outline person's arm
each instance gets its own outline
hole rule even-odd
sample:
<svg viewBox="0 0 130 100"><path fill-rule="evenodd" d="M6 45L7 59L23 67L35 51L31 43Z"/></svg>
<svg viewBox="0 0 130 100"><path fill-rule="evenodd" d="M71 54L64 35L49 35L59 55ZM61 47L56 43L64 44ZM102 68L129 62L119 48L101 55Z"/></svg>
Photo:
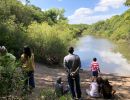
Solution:
<svg viewBox="0 0 130 100"><path fill-rule="evenodd" d="M63 63L64 69L65 67L66 72L69 72L69 70L67 66L67 63L66 58L64 58Z"/></svg>
<svg viewBox="0 0 130 100"><path fill-rule="evenodd" d="M79 66L79 70L81 67L81 61L79 57L78 56L79 60L78 58Z"/></svg>
<svg viewBox="0 0 130 100"><path fill-rule="evenodd" d="M32 60L33 66L33 70L35 70L35 68L36 64L35 66L34 54L32 54Z"/></svg>
<svg viewBox="0 0 130 100"><path fill-rule="evenodd" d="M92 71L93 62L92 64L91 62L90 67L90 71Z"/></svg>
<svg viewBox="0 0 130 100"><path fill-rule="evenodd" d="M26 60L23 53L21 56L21 63L25 63Z"/></svg>
<svg viewBox="0 0 130 100"><path fill-rule="evenodd" d="M78 66L75 71L74 70L71 74L72 76L77 73L78 73L80 68L81 68L81 62L79 56L78 58Z"/></svg>
<svg viewBox="0 0 130 100"><path fill-rule="evenodd" d="M78 73L79 69L79 67L77 67L77 69L73 72L71 72L72 77L73 76L77 73Z"/></svg>
<svg viewBox="0 0 130 100"><path fill-rule="evenodd" d="M98 62L98 71L100 74L100 67Z"/></svg>

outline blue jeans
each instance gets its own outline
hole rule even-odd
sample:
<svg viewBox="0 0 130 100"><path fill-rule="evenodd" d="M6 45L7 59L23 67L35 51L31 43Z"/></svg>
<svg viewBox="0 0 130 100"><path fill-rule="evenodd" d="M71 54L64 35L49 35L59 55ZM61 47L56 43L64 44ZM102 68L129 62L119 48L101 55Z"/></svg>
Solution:
<svg viewBox="0 0 130 100"><path fill-rule="evenodd" d="M25 72L25 79L24 86L27 90L28 85L30 87L28 88L32 88L30 89L35 88L34 75L34 71L28 71L30 72Z"/></svg>
<svg viewBox="0 0 130 100"><path fill-rule="evenodd" d="M77 93L77 98L81 98L81 94L80 83L80 79L79 74L73 77L69 75L68 76L68 81L70 88L73 99L74 97L75 99L76 95ZM76 94L75 91L75 86L76 85ZM75 83L75 84L74 84L74 83Z"/></svg>

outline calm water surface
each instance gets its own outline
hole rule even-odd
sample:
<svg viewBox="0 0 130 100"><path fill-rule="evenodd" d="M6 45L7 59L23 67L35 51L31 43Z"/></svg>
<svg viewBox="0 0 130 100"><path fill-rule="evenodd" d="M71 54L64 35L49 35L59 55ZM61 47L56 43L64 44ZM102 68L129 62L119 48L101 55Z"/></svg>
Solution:
<svg viewBox="0 0 130 100"><path fill-rule="evenodd" d="M97 58L99 63L100 63L100 68L102 73L112 73L120 75L129 75L130 77L130 63L129 65L128 61L119 51L115 50L116 45L109 41L109 40L101 38L97 38L93 36L87 36L80 38L80 39L78 43L75 48L75 53L79 55L81 59L82 67L82 68L86 70L90 70L90 66L89 68L91 62L94 56L95 57Z"/></svg>

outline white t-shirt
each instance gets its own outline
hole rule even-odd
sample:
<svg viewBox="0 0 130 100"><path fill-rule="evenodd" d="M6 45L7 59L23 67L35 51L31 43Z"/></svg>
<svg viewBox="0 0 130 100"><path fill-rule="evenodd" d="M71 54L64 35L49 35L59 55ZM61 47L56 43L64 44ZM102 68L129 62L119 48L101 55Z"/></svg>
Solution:
<svg viewBox="0 0 130 100"><path fill-rule="evenodd" d="M98 86L97 82L92 82L90 86L90 96L95 97L99 97Z"/></svg>

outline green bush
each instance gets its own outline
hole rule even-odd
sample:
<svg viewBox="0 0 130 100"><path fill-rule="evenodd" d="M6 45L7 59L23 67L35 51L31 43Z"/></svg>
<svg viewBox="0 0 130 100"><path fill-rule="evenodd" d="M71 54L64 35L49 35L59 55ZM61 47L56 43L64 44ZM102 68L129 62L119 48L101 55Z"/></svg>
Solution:
<svg viewBox="0 0 130 100"><path fill-rule="evenodd" d="M43 89L40 94L40 99L43 100L56 100L56 96L54 90L50 89Z"/></svg>
<svg viewBox="0 0 130 100"><path fill-rule="evenodd" d="M61 22L55 25L51 26L46 23L42 23L40 24L36 22L33 22L28 28L27 33L29 41L28 44L30 44L34 51L35 56L38 61L41 60L45 63L46 61L54 64L55 63L59 63L62 59L60 58L64 58L63 57L66 53L66 49L70 42L71 41L73 40L73 34L72 36L71 31L68 26L65 22Z"/></svg>
<svg viewBox="0 0 130 100"><path fill-rule="evenodd" d="M57 97L53 89L49 88L51 89L43 89L41 92L40 96L40 100L71 100L71 96L70 93L68 93L60 97Z"/></svg>
<svg viewBox="0 0 130 100"><path fill-rule="evenodd" d="M18 63L15 62L15 58L12 54L8 53L4 54L6 55L0 55L0 97L4 97L2 96L6 97L10 95L15 95L16 97L16 94L20 93L20 91L22 87L22 83L21 78L22 80L22 74L20 70L17 66L18 66Z"/></svg>

